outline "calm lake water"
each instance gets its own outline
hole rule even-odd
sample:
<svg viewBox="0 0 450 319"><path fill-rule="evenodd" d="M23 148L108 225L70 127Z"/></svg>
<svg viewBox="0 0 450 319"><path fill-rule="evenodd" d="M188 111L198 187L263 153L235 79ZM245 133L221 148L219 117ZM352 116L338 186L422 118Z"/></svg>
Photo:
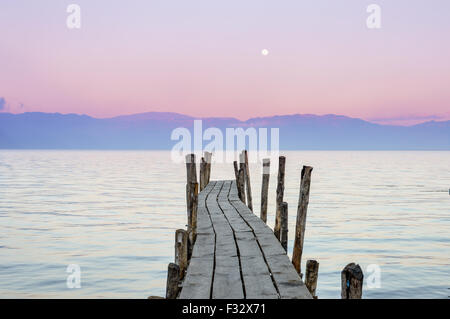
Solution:
<svg viewBox="0 0 450 319"><path fill-rule="evenodd" d="M185 166L171 162L169 152L136 151L0 151L0 297L5 298L145 298L150 295L164 295L167 265L174 257L174 231L186 225L185 200ZM380 266L380 288L369 288L364 284L364 298L447 298L450 294L450 152L346 152L303 151L281 153L287 157L285 199L289 204L290 250L294 231L301 165L314 166L306 231L303 265L306 259L318 259L320 266L317 293L320 298L340 298L340 271L349 262L359 263L368 277L367 266L373 264ZM255 212L259 215L261 182L260 165L251 166L251 173ZM70 263L81 266L81 289L68 289L66 269ZM232 179L234 175L232 164L212 164L212 179ZM276 179L276 173L270 179L268 224L273 227Z"/></svg>

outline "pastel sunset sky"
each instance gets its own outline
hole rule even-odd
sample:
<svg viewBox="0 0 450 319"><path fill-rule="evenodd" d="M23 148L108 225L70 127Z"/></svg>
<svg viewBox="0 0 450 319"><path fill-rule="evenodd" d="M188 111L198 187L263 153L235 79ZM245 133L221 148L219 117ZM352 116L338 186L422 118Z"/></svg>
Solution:
<svg viewBox="0 0 450 319"><path fill-rule="evenodd" d="M33 111L87 114L98 118L153 111L170 111L196 116L230 116L242 119L280 114L338 114L361 118L380 123L410 124L430 120L450 120L450 0L410 0L380 1L376 0L314 1L286 0L282 1L246 0L120 0L38 0L1 0L0 5L0 111L17 113ZM367 6L373 2L381 6L381 29L367 29ZM71 2L81 6L81 29L68 29L66 8ZM261 53L263 48L269 51L268 56Z"/></svg>

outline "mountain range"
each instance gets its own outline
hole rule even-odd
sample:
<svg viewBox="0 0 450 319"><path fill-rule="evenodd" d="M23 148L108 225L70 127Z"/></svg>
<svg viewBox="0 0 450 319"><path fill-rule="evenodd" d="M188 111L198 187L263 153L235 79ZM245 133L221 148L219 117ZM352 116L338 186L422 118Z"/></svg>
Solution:
<svg viewBox="0 0 450 319"><path fill-rule="evenodd" d="M172 149L176 142L171 140L171 132L178 127L184 127L192 131L194 120L198 118L176 113L164 112L152 112L101 119L85 115L50 113L29 112L20 114L0 113L0 149L128 149L143 150L147 149L162 150ZM280 149L285 150L450 150L450 121L431 121L411 126L380 125L360 119L337 115L297 115L289 115L253 118L243 121L233 118L225 118L219 117L203 118L203 130L212 127L221 129L225 137L225 128L279 128Z"/></svg>

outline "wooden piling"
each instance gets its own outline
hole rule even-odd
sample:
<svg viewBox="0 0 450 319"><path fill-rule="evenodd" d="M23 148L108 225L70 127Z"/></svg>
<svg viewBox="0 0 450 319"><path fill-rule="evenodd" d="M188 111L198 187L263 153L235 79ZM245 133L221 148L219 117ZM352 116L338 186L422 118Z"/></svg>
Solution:
<svg viewBox="0 0 450 319"><path fill-rule="evenodd" d="M295 268L302 278L301 267L301 260L303 248L306 220L307 210L309 201L309 197L311 178L311 173L313 168L309 166L303 166L301 174L301 178L299 199L297 213L296 225L294 245L292 258L292 262Z"/></svg>
<svg viewBox="0 0 450 319"><path fill-rule="evenodd" d="M237 180L238 195L241 201L245 204L245 172L243 168L240 168L238 172L238 182Z"/></svg>
<svg viewBox="0 0 450 319"><path fill-rule="evenodd" d="M285 250L287 253L288 243L288 204L284 201L281 205L280 218L281 229L280 230L280 236L281 240L280 241L282 246Z"/></svg>
<svg viewBox="0 0 450 319"><path fill-rule="evenodd" d="M197 182L196 165L196 163L195 154L190 154L186 155L186 169L187 173L186 175L187 179L186 190L186 201L188 213L189 216L189 210L190 204L189 202L190 186L192 182Z"/></svg>
<svg viewBox="0 0 450 319"><path fill-rule="evenodd" d="M212 154L211 152L205 152L204 155L205 160L206 164L206 175L205 179L206 181L205 188L210 181L211 172Z"/></svg>
<svg viewBox="0 0 450 319"><path fill-rule="evenodd" d="M252 195L251 190L250 173L248 157L248 153L247 150L244 150L245 168L246 189L247 199L247 205L249 209L253 212Z"/></svg>
<svg viewBox="0 0 450 319"><path fill-rule="evenodd" d="M180 267L176 264L171 262L168 266L167 280L166 287L166 299L176 299L178 295L179 289L180 271Z"/></svg>
<svg viewBox="0 0 450 319"><path fill-rule="evenodd" d="M190 205L188 211L188 236L189 240L188 251L188 258L190 258L192 251L192 249L196 239L197 227L197 218L198 196L198 183L191 181L189 189L189 203Z"/></svg>
<svg viewBox="0 0 450 319"><path fill-rule="evenodd" d="M233 162L234 168L235 177L236 181L236 182L238 186L239 170L238 166L237 161L235 161Z"/></svg>
<svg viewBox="0 0 450 319"><path fill-rule="evenodd" d="M241 199L244 204L246 204L245 185L246 176L245 159L245 155L243 151L239 156L239 185L242 197L240 196Z"/></svg>
<svg viewBox="0 0 450 319"><path fill-rule="evenodd" d="M354 263L350 263L342 270L341 275L341 299L361 299L362 297L363 278L363 274L362 270L360 266Z"/></svg>
<svg viewBox="0 0 450 319"><path fill-rule="evenodd" d="M285 170L285 160L286 160L284 156L280 156L279 159L278 179L277 183L276 198L276 214L274 230L275 237L279 240L280 240L280 231L281 223L280 225L281 219L280 221L281 213L281 205L283 201L284 193Z"/></svg>
<svg viewBox="0 0 450 319"><path fill-rule="evenodd" d="M175 240L175 262L180 268L180 280L182 280L183 279L187 268L188 262L188 233L186 230L182 229L178 229L177 231L176 229Z"/></svg>
<svg viewBox="0 0 450 319"><path fill-rule="evenodd" d="M262 178L261 199L261 208L260 217L266 224L267 222L267 215L268 197L268 193L270 174L270 159L263 159L263 171Z"/></svg>
<svg viewBox="0 0 450 319"><path fill-rule="evenodd" d="M187 183L193 182L197 182L196 165L196 159L195 154L190 154L186 155L186 159L187 179Z"/></svg>
<svg viewBox="0 0 450 319"><path fill-rule="evenodd" d="M200 176L199 174L200 180L200 191L202 191L207 184L207 163L204 157L201 158L200 167Z"/></svg>
<svg viewBox="0 0 450 319"><path fill-rule="evenodd" d="M318 276L319 267L319 263L315 260L307 260L306 267L305 280L305 284L308 289L313 297L314 298L316 298L316 291Z"/></svg>

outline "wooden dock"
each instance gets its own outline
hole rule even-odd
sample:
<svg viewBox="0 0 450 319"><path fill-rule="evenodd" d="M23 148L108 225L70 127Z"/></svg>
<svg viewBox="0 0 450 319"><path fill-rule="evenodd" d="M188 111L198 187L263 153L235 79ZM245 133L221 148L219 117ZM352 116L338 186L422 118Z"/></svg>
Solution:
<svg viewBox="0 0 450 319"><path fill-rule="evenodd" d="M197 234L190 261L179 297L181 299L251 299L255 298L260 299L266 298L275 299L312 299L311 295L294 268L285 251L271 229L259 218L240 200L235 181L212 181L198 194L197 225Z"/></svg>
<svg viewBox="0 0 450 319"><path fill-rule="evenodd" d="M186 168L187 174L186 197L188 224L186 229L178 229L175 233L175 261L168 266L166 293L166 299L317 299L316 290L320 263L313 259L306 261L305 284L302 280L302 255L305 235L307 211L309 200L312 166L302 166L292 259L287 256L288 234L288 203L284 201L285 157L279 155L276 197L276 213L274 231L267 226L267 211L270 159L263 159L260 218L256 216L253 209L247 150L239 154L239 162L233 161L235 180L210 181L211 171L211 153L205 151L205 156L201 158L199 178L197 178L196 160L194 154L186 155ZM359 265L350 262L341 272L341 298L346 299L357 299L362 298L363 274Z"/></svg>

